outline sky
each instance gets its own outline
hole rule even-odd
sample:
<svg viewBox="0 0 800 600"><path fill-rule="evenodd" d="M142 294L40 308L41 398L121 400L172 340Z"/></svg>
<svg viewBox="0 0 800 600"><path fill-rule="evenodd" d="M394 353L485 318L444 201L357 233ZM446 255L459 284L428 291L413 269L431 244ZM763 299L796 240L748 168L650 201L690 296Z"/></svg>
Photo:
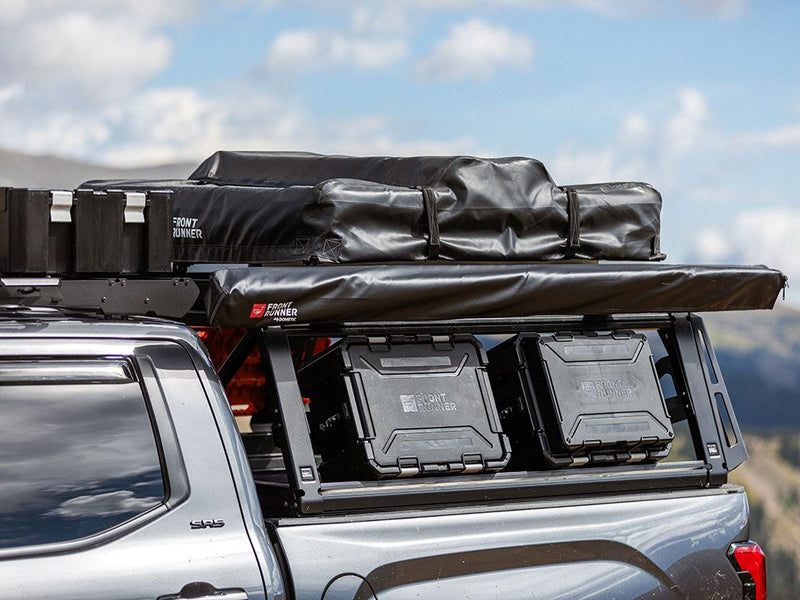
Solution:
<svg viewBox="0 0 800 600"><path fill-rule="evenodd" d="M201 0L1 0L0 5L0 148L36 154L49 154L119 166L136 166L179 161L197 162L217 149L301 150L354 155L465 154L483 156L529 156L543 160L557 185L626 180L651 182L663 195L662 247L671 261L764 264L783 269L800 287L800 204L795 196L800 149L800 2L759 0L233 0L213 2ZM789 302L800 303L800 293L789 290Z"/></svg>

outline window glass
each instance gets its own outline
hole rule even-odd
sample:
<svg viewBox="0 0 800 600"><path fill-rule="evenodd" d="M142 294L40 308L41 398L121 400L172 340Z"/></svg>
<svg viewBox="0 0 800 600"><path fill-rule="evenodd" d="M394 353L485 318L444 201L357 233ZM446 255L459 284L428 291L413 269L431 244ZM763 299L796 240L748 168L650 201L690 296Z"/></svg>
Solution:
<svg viewBox="0 0 800 600"><path fill-rule="evenodd" d="M0 379L0 549L79 539L107 530L159 505L165 499L165 487L153 430L140 384L132 379L130 367L123 361L106 361L106 374L100 377L87 374L85 362L75 362L73 370L66 361L58 361L56 371L64 377L57 383L45 367L40 378L30 368L24 377L14 375L13 364L5 363L0 372L13 374ZM46 367L47 361L34 363Z"/></svg>

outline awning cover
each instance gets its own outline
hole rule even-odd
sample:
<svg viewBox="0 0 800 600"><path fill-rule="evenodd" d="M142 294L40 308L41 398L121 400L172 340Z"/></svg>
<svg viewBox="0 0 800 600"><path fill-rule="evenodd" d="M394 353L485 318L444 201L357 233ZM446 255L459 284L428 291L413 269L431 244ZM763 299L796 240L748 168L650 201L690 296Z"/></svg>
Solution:
<svg viewBox="0 0 800 600"><path fill-rule="evenodd" d="M209 322L216 326L264 326L276 324L440 320L469 318L522 317L540 315L574 315L771 309L787 281L782 272L761 266L703 266L640 264L576 264L572 263L504 264L427 264L252 267L220 270L212 274L210 288L206 298Z"/></svg>

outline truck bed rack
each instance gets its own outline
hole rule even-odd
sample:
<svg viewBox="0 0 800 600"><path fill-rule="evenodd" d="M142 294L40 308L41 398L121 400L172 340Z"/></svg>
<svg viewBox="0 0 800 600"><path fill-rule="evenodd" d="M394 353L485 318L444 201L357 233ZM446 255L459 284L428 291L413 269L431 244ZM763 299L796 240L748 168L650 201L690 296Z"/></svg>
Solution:
<svg viewBox="0 0 800 600"><path fill-rule="evenodd" d="M706 333L701 321L691 314L672 314L556 319L545 317L465 322L433 322L423 326L428 333L460 331L463 327L475 335L509 334L525 331L562 331L640 329L656 330L679 364L692 365L691 375L672 372L681 404L687 416L697 460L652 464L611 466L569 471L513 471L494 474L460 475L453 479L422 478L414 481L361 481L331 482L321 481L317 466L318 461L308 431L306 414L292 357L290 340L295 337L340 336L351 334L382 336L393 332L409 333L408 323L352 323L336 326L275 326L248 330L222 370L231 373L257 343L267 377L269 395L275 404L276 415L285 430L296 434L287 437L282 448L286 479L281 481L255 478L266 502L279 502L270 509L288 514L308 514L434 504L451 504L469 501L499 502L523 497L549 497L568 494L617 493L655 489L701 488L720 485L727 480L727 473L746 459L747 453L723 382L719 378L715 384L711 372L720 373L712 350L704 361ZM726 416L730 418L728 432L723 425Z"/></svg>

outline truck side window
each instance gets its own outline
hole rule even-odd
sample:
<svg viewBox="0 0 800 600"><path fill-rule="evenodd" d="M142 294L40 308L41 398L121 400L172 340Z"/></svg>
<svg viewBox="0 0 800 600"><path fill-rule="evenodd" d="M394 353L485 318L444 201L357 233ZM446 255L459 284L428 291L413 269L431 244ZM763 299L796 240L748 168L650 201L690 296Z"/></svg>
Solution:
<svg viewBox="0 0 800 600"><path fill-rule="evenodd" d="M110 529L160 505L167 496L159 454L144 394L129 364L123 360L86 360L76 361L36 360L24 362L0 362L0 530L0 548L19 547L81 539Z"/></svg>

